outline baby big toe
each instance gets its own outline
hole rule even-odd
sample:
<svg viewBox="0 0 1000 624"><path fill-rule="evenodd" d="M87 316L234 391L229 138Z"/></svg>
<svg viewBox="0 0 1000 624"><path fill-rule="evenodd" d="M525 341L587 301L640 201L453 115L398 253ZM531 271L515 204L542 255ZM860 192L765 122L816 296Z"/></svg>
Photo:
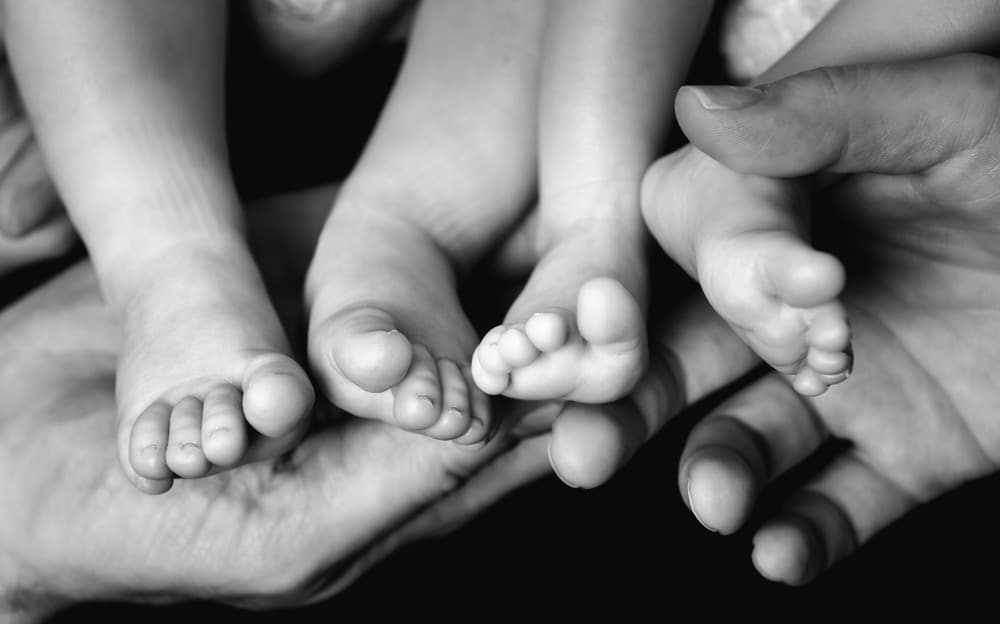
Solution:
<svg viewBox="0 0 1000 624"><path fill-rule="evenodd" d="M501 355L498 344L501 337L506 330L501 326L495 328L486 334L474 352L471 361L471 373L474 383L484 392L491 395L498 395L508 387L510 368L505 358Z"/></svg>
<svg viewBox="0 0 1000 624"><path fill-rule="evenodd" d="M397 385L405 376L409 369L412 357L412 348L408 338L398 331L391 317L380 309L365 307L346 310L332 316L325 321L311 334L309 346L318 374L329 376L343 375L348 381L369 393L383 392ZM332 364L337 370L324 370Z"/></svg>
<svg viewBox="0 0 1000 624"><path fill-rule="evenodd" d="M247 421L260 433L269 437L278 437L292 431L311 411L314 401L314 391L306 374L292 358L272 352L262 356L249 367L243 382L242 411Z"/></svg>
<svg viewBox="0 0 1000 624"><path fill-rule="evenodd" d="M811 308L822 305L837 298L845 283L845 273L840 261L830 254L816 251L797 238L786 238L766 255L767 259L766 266L776 295L788 305L800 308Z"/></svg>
<svg viewBox="0 0 1000 624"><path fill-rule="evenodd" d="M635 298L619 281L608 277L598 277L590 280L581 286L577 303L577 323L581 336L593 346L612 345L623 345L627 348L633 348L643 343L645 322L642 311Z"/></svg>

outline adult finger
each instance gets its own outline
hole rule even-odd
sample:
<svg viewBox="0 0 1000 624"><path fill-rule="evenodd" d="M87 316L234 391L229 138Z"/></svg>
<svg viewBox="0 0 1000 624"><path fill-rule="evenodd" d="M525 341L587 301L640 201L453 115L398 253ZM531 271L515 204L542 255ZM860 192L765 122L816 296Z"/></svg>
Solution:
<svg viewBox="0 0 1000 624"><path fill-rule="evenodd" d="M730 534L741 528L752 511L759 493L768 483L810 456L828 436L826 428L785 381L774 373L759 380L722 403L692 428L680 460L679 485L682 497L695 516L706 528L724 534Z"/></svg>
<svg viewBox="0 0 1000 624"><path fill-rule="evenodd" d="M318 585L318 591L309 597L308 602L317 602L336 594L351 584L361 575L402 547L415 541L445 534L459 527L515 489L550 473L545 451L548 435L524 439L487 464L454 491L433 502L399 527L359 552L355 557L337 566L334 574Z"/></svg>
<svg viewBox="0 0 1000 624"><path fill-rule="evenodd" d="M682 306L650 335L651 361L649 370L629 397L610 405L589 405L567 403L555 421L549 451L552 467L564 482L575 487L593 488L605 482L634 455L639 448L685 407L724 387L745 375L759 364L757 357L712 310L704 299L699 297Z"/></svg>
<svg viewBox="0 0 1000 624"><path fill-rule="evenodd" d="M811 455L830 434L804 401L776 374L767 376L725 402L693 429L681 458L680 481L682 496L702 524L725 535L742 527L753 507L762 487ZM773 517L765 521L754 537L753 563L761 574L768 579L792 585L805 584L836 563L848 557L877 532L902 517L918 503L914 497L863 459L859 451L853 448L840 455L806 485L792 495Z"/></svg>
<svg viewBox="0 0 1000 624"><path fill-rule="evenodd" d="M752 557L755 567L765 578L792 585L800 585L808 582L830 567L849 556L880 530L904 516L917 505L917 501L898 486L860 458L856 452L849 451L835 460L812 482L793 495L776 515L764 523L754 536Z"/></svg>
<svg viewBox="0 0 1000 624"><path fill-rule="evenodd" d="M955 155L997 140L994 113L1000 101L1000 63L991 57L968 54L904 63L860 65L817 69L754 88L723 86L682 87L676 96L675 107L679 123L692 143L726 165L741 172L772 176L797 176L823 171L899 174L925 171Z"/></svg>

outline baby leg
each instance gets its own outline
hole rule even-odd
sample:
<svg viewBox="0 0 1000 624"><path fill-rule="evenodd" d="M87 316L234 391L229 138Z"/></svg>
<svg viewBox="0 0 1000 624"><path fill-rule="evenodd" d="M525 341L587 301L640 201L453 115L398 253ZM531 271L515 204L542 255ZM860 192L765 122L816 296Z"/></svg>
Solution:
<svg viewBox="0 0 1000 624"><path fill-rule="evenodd" d="M673 189L674 202L666 209L659 209L644 201L645 219L664 250L700 283L709 302L757 354L779 371L794 377L795 390L814 397L847 377L851 368L850 333L844 310L837 298L844 285L844 272L839 262L830 255L815 250L806 243L805 219L796 213L806 208L798 187L782 180L737 174L689 145L655 164L648 179L657 179ZM655 196L657 189L645 188L643 196Z"/></svg>
<svg viewBox="0 0 1000 624"><path fill-rule="evenodd" d="M645 238L639 208L640 176L655 157L669 125L672 95L683 78L711 4L697 1L554 0L548 3L539 100L540 164L540 213L536 246L542 257L526 286L509 311L503 324L486 333L473 358L473 373L478 386L488 393L528 399L560 398L599 403L625 396L645 369L646 353L644 308L646 300Z"/></svg>
<svg viewBox="0 0 1000 624"><path fill-rule="evenodd" d="M117 371L119 449L126 471L136 484L167 480L171 475L194 478L245 459L252 430L270 439L250 448L250 457L285 450L310 413L313 395L306 375L290 357L288 344L242 237L241 212L227 166L222 105L225 6L220 2L186 1L165 3L127 0L108 0L99 11L89 4L59 0L43 3L17 0L6 3L6 35L12 63L45 158L69 212L91 254L106 297L121 317L123 332Z"/></svg>
<svg viewBox="0 0 1000 624"><path fill-rule="evenodd" d="M473 385L469 365L477 334L461 309L456 292L456 272L479 259L515 222L529 202L534 185L534 109L537 60L543 7L534 0L495 3L490 0L430 0L420 7L401 74L359 164L344 185L321 236L307 281L307 303L310 309L309 355L314 372L329 400L355 415L380 419L429 436L469 444L482 443L491 431L488 398Z"/></svg>

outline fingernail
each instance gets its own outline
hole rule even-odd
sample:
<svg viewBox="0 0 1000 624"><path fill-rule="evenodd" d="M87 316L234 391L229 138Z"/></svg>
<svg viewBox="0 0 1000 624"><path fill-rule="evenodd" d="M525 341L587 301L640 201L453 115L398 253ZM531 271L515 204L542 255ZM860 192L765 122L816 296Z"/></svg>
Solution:
<svg viewBox="0 0 1000 624"><path fill-rule="evenodd" d="M566 485L572 488L577 489L580 487L568 480L560 474L555 464L552 459L551 450L551 441L547 446L547 452L550 465L558 478Z"/></svg>
<svg viewBox="0 0 1000 624"><path fill-rule="evenodd" d="M699 516L691 491L692 481L689 477L687 483L687 495L688 503L692 513L698 522L706 529L714 533L718 531L709 525Z"/></svg>
<svg viewBox="0 0 1000 624"><path fill-rule="evenodd" d="M693 87L687 86L682 88L691 91L706 110L735 110L750 106L760 101L765 96L765 92L757 88L728 86L703 86Z"/></svg>

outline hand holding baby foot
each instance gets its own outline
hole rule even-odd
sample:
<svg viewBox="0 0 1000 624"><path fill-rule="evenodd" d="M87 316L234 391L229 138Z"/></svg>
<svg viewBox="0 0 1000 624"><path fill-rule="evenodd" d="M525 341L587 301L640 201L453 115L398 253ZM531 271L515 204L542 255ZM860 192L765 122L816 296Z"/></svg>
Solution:
<svg viewBox="0 0 1000 624"><path fill-rule="evenodd" d="M315 431L290 454L239 467L223 475L179 482L165 496L145 496L130 484L117 462L113 445L115 412L114 379L119 327L115 313L101 298L93 268L83 262L0 312L0 346L7 355L0 364L0 469L17 477L0 482L0 619L4 621L45 621L54 611L74 603L103 600L165 603L193 600L223 602L251 609L277 608L317 602L345 588L363 572L403 545L456 527L516 487L548 472L544 448L531 440L517 441L505 429L488 449L474 453L411 436L377 422L348 419L336 427ZM280 199L263 214L251 208L250 230L264 235L256 255L273 281L274 296L299 303L301 282L294 255L307 253L316 230L331 203L330 193L322 193L318 203L305 196Z"/></svg>
<svg viewBox="0 0 1000 624"><path fill-rule="evenodd" d="M4 28L11 61L46 162L101 279L102 292L121 317L122 345L118 352L117 391L120 458L130 480L152 493L166 490L175 476L192 478L285 450L306 425L313 401L312 385L295 359L243 236L242 209L228 168L222 106L226 7L218 3L172 4L109 2L106 11L95 12L73 2L39 3L11 1L4 4ZM260 444L251 438L259 434L268 440Z"/></svg>
<svg viewBox="0 0 1000 624"><path fill-rule="evenodd" d="M766 176L791 176L826 171L852 174L825 191L823 215L835 230L851 277L843 299L854 320L861 371L848 390L805 401L772 375L717 408L692 431L679 471L681 494L703 524L721 533L732 533L745 524L763 487L811 455L825 441L835 436L851 444L755 532L753 561L764 577L791 584L806 583L920 504L999 469L1000 431L995 417L1000 351L989 337L1000 331L1000 243L997 239L996 171L1000 140L995 124L997 60L970 55L908 63L813 71L771 84L755 106L706 110L688 93L678 100L678 112L691 138L708 153L735 169ZM580 455L606 457L605 479L661 424L667 409L637 393L645 388L689 388L683 359L665 358L682 365L653 371L640 385L626 414L606 413L574 418L573 439L588 441L587 447L553 440L553 460L562 467L584 463ZM665 353L696 361L684 340L689 325L668 328ZM653 205L668 206L675 196L671 185L654 183ZM932 127L920 123L931 113L943 122ZM649 427L626 427L634 422L651 423ZM564 417L580 410L571 405Z"/></svg>
<svg viewBox="0 0 1000 624"><path fill-rule="evenodd" d="M854 174L830 189L824 215L843 224L837 232L852 274L845 301L856 321L856 346L863 369L849 391L804 404L783 393L781 385L766 381L716 411L730 420L730 426L718 427L721 416L712 416L694 431L682 464L682 489L691 491L690 505L708 525L728 532L741 526L765 484L807 457L831 434L853 443L755 534L754 563L764 576L792 584L807 582L916 506L977 477L996 471L1000 432L992 415L1000 354L986 337L1000 331L1000 261L996 236L996 153L1000 141L992 121L997 96L982 78L999 72L995 59L968 55L912 63L820 70L770 84L759 104L730 111L704 111L691 98L677 103L693 141L733 168L764 175L800 175L822 170ZM931 129L914 124L930 112L943 120ZM721 455L702 452L709 446L725 450ZM712 498L718 502L707 509L697 503Z"/></svg>

